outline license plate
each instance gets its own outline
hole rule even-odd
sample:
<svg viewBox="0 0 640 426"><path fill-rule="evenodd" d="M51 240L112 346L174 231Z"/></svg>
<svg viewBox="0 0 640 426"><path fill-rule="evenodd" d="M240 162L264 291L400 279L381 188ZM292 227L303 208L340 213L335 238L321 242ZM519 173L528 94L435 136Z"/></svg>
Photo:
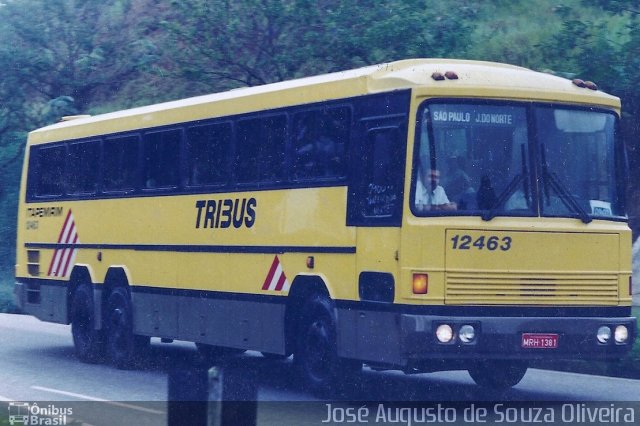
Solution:
<svg viewBox="0 0 640 426"><path fill-rule="evenodd" d="M554 349L558 347L558 334L527 333L522 333L522 348L531 349Z"/></svg>

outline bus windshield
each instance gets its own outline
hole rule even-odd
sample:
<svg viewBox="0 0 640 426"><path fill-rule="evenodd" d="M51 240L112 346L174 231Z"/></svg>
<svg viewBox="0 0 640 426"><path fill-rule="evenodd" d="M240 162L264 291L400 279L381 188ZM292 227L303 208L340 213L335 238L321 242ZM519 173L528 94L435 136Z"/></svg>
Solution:
<svg viewBox="0 0 640 426"><path fill-rule="evenodd" d="M530 216L577 217L587 224L594 217L623 216L622 190L617 184L621 174L622 162L616 152L614 113L549 106L530 106L510 104L457 102L425 104L421 110L417 136L418 145L414 165L412 193L412 208L416 215L450 214L479 215L488 221L496 216ZM527 117L532 117L535 123L529 123Z"/></svg>

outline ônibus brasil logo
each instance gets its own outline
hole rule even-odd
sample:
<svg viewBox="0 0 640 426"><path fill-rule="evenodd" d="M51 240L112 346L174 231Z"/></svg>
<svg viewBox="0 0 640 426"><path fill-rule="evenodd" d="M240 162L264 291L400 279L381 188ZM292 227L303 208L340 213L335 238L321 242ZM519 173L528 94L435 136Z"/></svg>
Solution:
<svg viewBox="0 0 640 426"><path fill-rule="evenodd" d="M70 416L74 413L72 408L63 408L50 404L41 407L36 403L31 404L23 402L10 402L8 406L9 414L9 421L10 425L18 425L33 426L38 425L47 426L60 426L67 425L71 420Z"/></svg>

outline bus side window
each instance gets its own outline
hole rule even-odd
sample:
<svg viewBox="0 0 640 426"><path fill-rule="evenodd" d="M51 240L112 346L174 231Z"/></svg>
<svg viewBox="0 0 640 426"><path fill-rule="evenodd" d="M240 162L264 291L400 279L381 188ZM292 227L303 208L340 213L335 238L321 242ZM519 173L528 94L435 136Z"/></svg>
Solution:
<svg viewBox="0 0 640 426"><path fill-rule="evenodd" d="M103 148L103 185L104 191L110 192L115 191L128 191L133 190L136 186L136 174L138 158L138 144L139 140L137 135L123 136L125 137L108 138L104 141Z"/></svg>
<svg viewBox="0 0 640 426"><path fill-rule="evenodd" d="M191 127L187 129L187 152L188 172L186 184L190 186L209 185L221 185L227 182L228 178L228 154L232 139L232 132L230 123L204 125Z"/></svg>
<svg viewBox="0 0 640 426"><path fill-rule="evenodd" d="M282 115L266 117L263 121L262 138L259 151L261 160L260 182L273 183L283 180L284 175L284 166L287 132L287 121L286 116Z"/></svg>
<svg viewBox="0 0 640 426"><path fill-rule="evenodd" d="M63 195L64 189L64 176L66 153L65 145L48 148L34 148L32 153L35 166L32 168L35 185L34 186L35 195L42 197Z"/></svg>
<svg viewBox="0 0 640 426"><path fill-rule="evenodd" d="M98 180L98 168L95 164L99 164L100 154L100 140L94 140L89 142L73 143L69 145L69 158L70 166L68 169L68 185L69 193L74 194L93 194L96 192Z"/></svg>
<svg viewBox="0 0 640 426"><path fill-rule="evenodd" d="M180 152L181 130L174 129L157 132L144 134L144 151L143 166L144 188L147 189L166 188L178 186L178 176Z"/></svg>
<svg viewBox="0 0 640 426"><path fill-rule="evenodd" d="M337 178L345 177L345 154L348 146L350 125L350 110L346 107L339 107L326 110L316 110L299 113L294 116L293 145L293 179L298 180Z"/></svg>
<svg viewBox="0 0 640 426"><path fill-rule="evenodd" d="M287 127L287 120L285 115L279 115L260 118L255 118L240 121L237 126L236 163L236 178L239 183L275 183L281 181L284 176L284 164Z"/></svg>

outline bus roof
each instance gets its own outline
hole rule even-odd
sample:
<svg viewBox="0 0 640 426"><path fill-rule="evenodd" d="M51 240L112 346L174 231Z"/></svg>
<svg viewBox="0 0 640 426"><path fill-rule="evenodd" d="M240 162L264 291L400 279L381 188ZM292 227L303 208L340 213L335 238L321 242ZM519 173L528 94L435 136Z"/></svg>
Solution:
<svg viewBox="0 0 640 426"><path fill-rule="evenodd" d="M567 79L521 67L491 62L445 59L409 59L350 70L252 87L241 88L219 93L201 96L60 122L31 132L29 137L30 143L37 143L87 137L198 120L262 110L404 89L415 89L417 94L423 96L476 97L505 99L522 99L544 101L554 101L610 107L617 110L621 107L619 98L597 91L579 87ZM458 78L437 80L431 76L435 73L444 74L449 71L454 72Z"/></svg>

